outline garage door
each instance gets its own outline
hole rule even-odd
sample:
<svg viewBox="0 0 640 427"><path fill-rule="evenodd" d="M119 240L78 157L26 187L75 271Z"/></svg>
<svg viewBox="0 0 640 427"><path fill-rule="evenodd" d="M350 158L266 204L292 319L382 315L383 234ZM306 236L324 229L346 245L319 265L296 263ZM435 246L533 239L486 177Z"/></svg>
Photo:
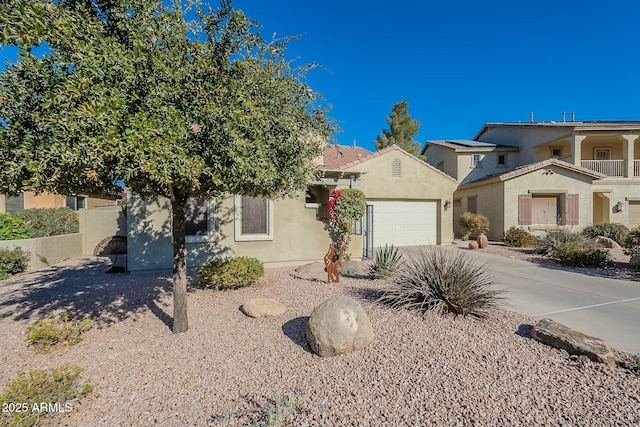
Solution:
<svg viewBox="0 0 640 427"><path fill-rule="evenodd" d="M367 203L373 206L373 248L387 244L398 246L431 245L437 244L437 202L385 201L368 201Z"/></svg>
<svg viewBox="0 0 640 427"><path fill-rule="evenodd" d="M634 228L640 226L640 201L628 201L629 217L629 228Z"/></svg>

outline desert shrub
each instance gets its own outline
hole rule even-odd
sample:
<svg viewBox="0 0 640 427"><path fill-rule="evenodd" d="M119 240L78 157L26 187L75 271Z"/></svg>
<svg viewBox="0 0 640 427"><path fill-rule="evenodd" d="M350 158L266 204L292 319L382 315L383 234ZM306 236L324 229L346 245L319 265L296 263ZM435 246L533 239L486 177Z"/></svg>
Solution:
<svg viewBox="0 0 640 427"><path fill-rule="evenodd" d="M79 232L79 227L78 212L67 208L36 208L23 210L16 212L15 216L23 220L32 238L45 237L57 235L70 234Z"/></svg>
<svg viewBox="0 0 640 427"><path fill-rule="evenodd" d="M599 236L603 236L609 238L622 245L629 231L628 227L621 224L609 223L611 224L598 224L589 226L583 229L582 232L583 235L588 238L593 239Z"/></svg>
<svg viewBox="0 0 640 427"><path fill-rule="evenodd" d="M50 318L38 320L35 324L27 328L27 342L38 350L44 352L48 351L51 347L58 344L71 345L78 343L82 340L82 334L91 327L92 323L91 319L71 319L68 313L66 312L56 318L53 314Z"/></svg>
<svg viewBox="0 0 640 427"><path fill-rule="evenodd" d="M21 219L17 218L10 213L4 212L6 213L0 213L0 240L12 240L27 239L31 237L25 223Z"/></svg>
<svg viewBox="0 0 640 427"><path fill-rule="evenodd" d="M80 383L79 376L83 370L81 367L64 366L45 370L37 370L19 374L17 378L6 386L6 390L0 396L0 404L2 408L13 409L0 412L0 425L27 427L38 424L39 418L51 412L68 411L72 409L71 402L85 397L93 391L93 387L90 382ZM44 409L42 405L47 405Z"/></svg>
<svg viewBox="0 0 640 427"><path fill-rule="evenodd" d="M375 278L386 277L391 273L397 270L402 261L402 254L399 253L397 248L392 245L385 245L385 247L378 247L375 251L373 264L371 265L370 272L371 276Z"/></svg>
<svg viewBox="0 0 640 427"><path fill-rule="evenodd" d="M470 212L465 212L460 216L459 223L463 230L463 240L468 240L469 236L476 233L481 232L485 232L489 231L490 222L489 222L488 218L481 214L474 214Z"/></svg>
<svg viewBox="0 0 640 427"><path fill-rule="evenodd" d="M475 263L469 255L437 249L432 251L422 250L404 262L401 268L392 274L390 284L378 301L396 308L404 308L418 311L424 314L428 309L439 308L445 309L455 314L469 314L481 317L486 314L486 310L499 305L503 297L503 291L492 288L495 280L486 272L486 264L480 265Z"/></svg>
<svg viewBox="0 0 640 427"><path fill-rule="evenodd" d="M203 288L208 288L216 290L233 289L248 286L256 283L260 277L264 276L264 268L262 263L256 258L244 257L226 257L213 260L204 264L197 269L197 281L199 286Z"/></svg>
<svg viewBox="0 0 640 427"><path fill-rule="evenodd" d="M536 246L536 238L530 233L524 229L513 226L503 233L501 239L507 246L514 247L522 247L527 248Z"/></svg>
<svg viewBox="0 0 640 427"><path fill-rule="evenodd" d="M0 279L6 278L9 275L24 272L27 268L30 257L30 253L19 248L8 249L0 248Z"/></svg>
<svg viewBox="0 0 640 427"><path fill-rule="evenodd" d="M588 243L566 242L568 243L562 243L555 247L551 253L551 258L560 264L568 266L579 267L592 267L603 268L611 265L611 258L609 252L592 244Z"/></svg>
<svg viewBox="0 0 640 427"><path fill-rule="evenodd" d="M544 235L536 238L535 252L547 256L551 256L553 252L559 245L567 243L577 243L584 244L588 243L588 239L584 236L581 233L565 229L548 230Z"/></svg>
<svg viewBox="0 0 640 427"><path fill-rule="evenodd" d="M640 256L640 228L635 228L630 231L625 238L622 245L624 249L624 253L633 257L636 257Z"/></svg>

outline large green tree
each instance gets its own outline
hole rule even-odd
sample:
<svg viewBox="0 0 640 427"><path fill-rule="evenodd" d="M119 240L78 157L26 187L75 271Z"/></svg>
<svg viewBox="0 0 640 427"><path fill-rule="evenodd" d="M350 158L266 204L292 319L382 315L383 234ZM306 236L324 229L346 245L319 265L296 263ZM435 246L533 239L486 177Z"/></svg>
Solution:
<svg viewBox="0 0 640 427"><path fill-rule="evenodd" d="M420 148L420 143L412 140L418 133L420 122L412 119L408 112L408 102L404 100L393 105L391 115L385 117L390 129L383 129L381 134L377 138L375 142L375 146L377 150L381 150L387 147L395 144L414 155L418 155Z"/></svg>
<svg viewBox="0 0 640 427"><path fill-rule="evenodd" d="M171 202L174 251L173 269L174 333L188 330L185 229L185 207L189 198L210 199L227 193L275 198L290 195L303 188L316 171L310 160L321 152L321 142L334 130L318 95L306 84L305 75L311 66L293 68L284 55L289 39L264 41L256 24L225 0L215 9L203 4L185 5L178 0L168 6L159 0L0 0L0 44L18 46L20 57L0 74L0 193L12 194L26 190L71 194L116 190L122 180L135 193L146 198L167 197Z"/></svg>

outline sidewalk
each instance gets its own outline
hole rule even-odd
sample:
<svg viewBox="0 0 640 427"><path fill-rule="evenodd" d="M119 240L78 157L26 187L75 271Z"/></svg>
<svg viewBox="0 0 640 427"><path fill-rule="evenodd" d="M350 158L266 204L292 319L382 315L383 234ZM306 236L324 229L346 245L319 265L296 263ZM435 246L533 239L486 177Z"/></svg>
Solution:
<svg viewBox="0 0 640 427"><path fill-rule="evenodd" d="M488 269L494 277L498 287L506 289L508 309L539 319L549 318L583 333L601 338L611 347L634 354L640 353L640 282L611 279L554 269L520 260L460 249L476 258L481 262L488 262Z"/></svg>

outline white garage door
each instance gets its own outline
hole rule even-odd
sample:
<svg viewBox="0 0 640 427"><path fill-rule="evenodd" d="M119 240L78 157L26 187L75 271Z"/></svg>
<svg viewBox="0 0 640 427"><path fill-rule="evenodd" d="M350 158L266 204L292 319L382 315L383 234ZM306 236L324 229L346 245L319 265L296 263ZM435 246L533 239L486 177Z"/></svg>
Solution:
<svg viewBox="0 0 640 427"><path fill-rule="evenodd" d="M373 248L387 244L398 246L431 245L437 244L437 202L376 201L368 201L367 203L373 206Z"/></svg>
<svg viewBox="0 0 640 427"><path fill-rule="evenodd" d="M629 228L634 228L640 226L640 201L628 201L629 217Z"/></svg>

